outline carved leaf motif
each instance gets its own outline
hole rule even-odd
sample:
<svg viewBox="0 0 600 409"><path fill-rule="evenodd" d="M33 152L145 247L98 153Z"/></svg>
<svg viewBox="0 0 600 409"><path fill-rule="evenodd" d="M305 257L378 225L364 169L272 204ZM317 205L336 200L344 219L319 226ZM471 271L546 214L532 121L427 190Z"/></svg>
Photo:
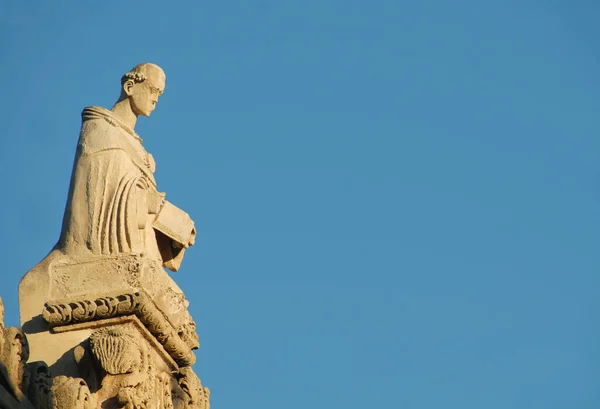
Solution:
<svg viewBox="0 0 600 409"><path fill-rule="evenodd" d="M120 329L112 328L96 331L90 338L90 348L104 370L109 374L113 375L131 373L141 364L142 360L140 349L134 337Z"/></svg>
<svg viewBox="0 0 600 409"><path fill-rule="evenodd" d="M72 318L78 321L82 321L95 316L96 308L96 304L89 300L83 300L79 302L71 304L70 306L72 309Z"/></svg>

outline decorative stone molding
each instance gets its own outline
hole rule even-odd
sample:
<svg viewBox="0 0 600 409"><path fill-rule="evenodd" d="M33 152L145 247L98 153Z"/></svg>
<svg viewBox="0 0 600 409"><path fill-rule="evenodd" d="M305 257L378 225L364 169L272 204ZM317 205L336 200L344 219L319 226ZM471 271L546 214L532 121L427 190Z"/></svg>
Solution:
<svg viewBox="0 0 600 409"><path fill-rule="evenodd" d="M26 365L29 355L29 349L26 337L22 330L16 327L4 328L4 349L1 357L8 375L8 380L12 387L16 396L19 400L23 399L26 387L25 383L28 383L29 376L26 370Z"/></svg>
<svg viewBox="0 0 600 409"><path fill-rule="evenodd" d="M210 391L208 387L203 387L200 380L190 367L185 367L180 369L176 376L180 390L184 392L185 399L185 407L192 409L210 409Z"/></svg>
<svg viewBox="0 0 600 409"><path fill-rule="evenodd" d="M156 338L139 319L136 315L128 315L124 316L96 321L92 321L69 325L58 327L54 327L52 331L56 334L89 330L96 331L100 329L118 326L132 326L140 337L147 343L147 347L155 352L157 358L161 359L165 367L162 369L172 372L176 372L180 367L162 345ZM82 371L89 367L89 361L93 354L88 345L84 343L77 346L74 350L74 357L76 364L82 367L79 371ZM82 372L81 376L87 379Z"/></svg>
<svg viewBox="0 0 600 409"><path fill-rule="evenodd" d="M20 328L14 327L4 328L4 306L0 297L0 408L14 409L33 409L34 407L28 399L27 394L31 378L26 365L29 355L29 348L26 336Z"/></svg>
<svg viewBox="0 0 600 409"><path fill-rule="evenodd" d="M178 332L179 336L183 339L190 349L194 350L199 348L199 339L198 335L196 331L196 325L194 321L189 322L182 325L178 328Z"/></svg>
<svg viewBox="0 0 600 409"><path fill-rule="evenodd" d="M133 289L100 296L81 297L56 301L46 302L42 316L51 328L129 315L135 315L159 342L179 366L192 366L195 362L195 356L190 347L181 337L176 330L164 316L144 290L138 289Z"/></svg>

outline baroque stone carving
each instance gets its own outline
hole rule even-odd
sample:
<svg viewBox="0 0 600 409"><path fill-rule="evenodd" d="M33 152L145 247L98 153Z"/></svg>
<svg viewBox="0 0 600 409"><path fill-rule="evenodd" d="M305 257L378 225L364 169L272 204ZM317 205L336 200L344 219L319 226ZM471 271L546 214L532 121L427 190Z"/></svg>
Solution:
<svg viewBox="0 0 600 409"><path fill-rule="evenodd" d="M24 396L23 392L28 381L29 377L25 367L29 356L29 349L26 337L21 329L14 327L4 328L4 344L2 358L8 374L9 381L18 399L22 400Z"/></svg>
<svg viewBox="0 0 600 409"><path fill-rule="evenodd" d="M0 297L0 408L4 409L21 408L34 408L27 397L27 394L30 383L30 377L26 364L29 354L29 350L26 337L21 329L14 327L4 328L4 305Z"/></svg>
<svg viewBox="0 0 600 409"><path fill-rule="evenodd" d="M210 391L208 387L203 387L200 380L190 367L180 368L177 376L179 385L181 389L185 394L185 408L196 409L210 409Z"/></svg>
<svg viewBox="0 0 600 409"><path fill-rule="evenodd" d="M158 192L154 174L156 166L153 156L144 149L141 138L134 131L138 116L150 116L165 88L166 75L161 68L153 64L147 63L136 66L121 78L121 96L111 110L95 106L85 108L82 114L83 120L59 246L62 252L80 258L86 255L141 254L174 271L180 267L185 249L195 243L195 229L189 216L165 200L165 194Z"/></svg>
<svg viewBox="0 0 600 409"><path fill-rule="evenodd" d="M190 346L184 341L146 293L142 290L87 299L83 298L46 303L43 313L43 317L51 327L62 326L77 323L109 318L126 315L136 315L140 320L156 338L177 363L182 366L194 365L195 357ZM189 333L186 337L192 337Z"/></svg>
<svg viewBox="0 0 600 409"><path fill-rule="evenodd" d="M150 362L148 350L144 343L137 337L134 330L128 326L120 325L120 326L104 328L94 332L90 337L89 346L103 373L98 375L101 380L101 386L97 393L98 398L103 401L114 399L123 407L139 408L148 406L154 394L147 386L149 381L155 377L157 370Z"/></svg>
<svg viewBox="0 0 600 409"><path fill-rule="evenodd" d="M90 336L90 347L94 355L104 370L110 375L127 374L134 372L136 370L143 370L145 361L145 357L136 341L135 337L130 334L122 328L110 328L97 331Z"/></svg>
<svg viewBox="0 0 600 409"><path fill-rule="evenodd" d="M155 302L138 304L141 319L162 342L178 363L187 365L194 362L193 354L188 350L198 348L190 322L180 322L187 312L187 302L181 290L162 268L177 271L180 267L186 250L195 243L196 229L190 216L167 200L165 193L159 191L154 176L156 164L152 155L146 151L135 128L139 116L150 116L165 88L166 76L163 70L155 64L145 63L136 66L121 78L121 93L111 110L96 106L89 106L83 110L81 127L59 241L48 255L24 276L20 284L21 318L32 345L32 359L44 360L51 364L60 358L59 352L45 351L42 347L48 328L38 317L45 303L85 296L91 293L140 289ZM72 312L76 321L94 320L114 314L108 301L105 305L86 305L83 299ZM71 335L69 347L75 347L80 340ZM174 329L170 329L159 315L164 315ZM124 303L120 302L116 304L120 309ZM85 318L81 314L93 314Z"/></svg>
<svg viewBox="0 0 600 409"><path fill-rule="evenodd" d="M0 409L209 409L210 392L190 368L195 361L194 349L199 348L198 335L183 292L163 269L176 271L180 268L185 252L195 241L196 229L189 215L168 201L165 194L159 191L155 178L156 164L152 155L145 150L141 138L134 130L138 117L151 115L165 88L166 74L155 64L145 63L136 66L121 78L121 91L118 100L110 110L95 105L83 109L81 126L60 237L48 255L24 276L19 286L22 329L3 327L3 304L0 298Z"/></svg>
<svg viewBox="0 0 600 409"><path fill-rule="evenodd" d="M189 320L183 324L178 328L178 334L183 340L189 348L193 350L198 349L200 345L199 343L199 339L198 335L196 331L196 326L195 322L191 319L191 315Z"/></svg>

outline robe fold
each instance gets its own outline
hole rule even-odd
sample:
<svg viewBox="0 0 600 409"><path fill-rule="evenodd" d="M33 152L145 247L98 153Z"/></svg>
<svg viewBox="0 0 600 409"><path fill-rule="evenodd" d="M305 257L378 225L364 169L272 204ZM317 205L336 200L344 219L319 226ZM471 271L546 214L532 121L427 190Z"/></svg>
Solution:
<svg viewBox="0 0 600 409"><path fill-rule="evenodd" d="M76 153L60 240L57 247L70 256L81 258L88 254L99 256L128 253L145 254L163 264L161 254L152 225L152 218L149 214L147 199L149 192L157 194L155 180L153 175L154 165L152 157L146 152L141 143L141 139L130 129L123 125L109 110L99 107L86 107L82 113L82 126Z"/></svg>
<svg viewBox="0 0 600 409"><path fill-rule="evenodd" d="M86 294L103 293L130 288L141 288L148 293L175 328L179 328L186 309L183 292L161 266L176 271L180 266L185 249L192 244L195 233L193 222L186 213L164 201L163 196L157 192L154 176L155 165L152 156L145 151L140 138L110 111L100 107L86 107L82 113L82 123L71 178L60 238L50 253L24 276L19 285L20 314L21 323L31 345L31 361L57 362L65 356L58 349L46 347L48 326L42 316L45 302ZM73 340L68 335L60 334L67 344ZM167 228L153 226L158 219ZM189 231L189 235L168 234ZM163 208L171 212L162 213Z"/></svg>

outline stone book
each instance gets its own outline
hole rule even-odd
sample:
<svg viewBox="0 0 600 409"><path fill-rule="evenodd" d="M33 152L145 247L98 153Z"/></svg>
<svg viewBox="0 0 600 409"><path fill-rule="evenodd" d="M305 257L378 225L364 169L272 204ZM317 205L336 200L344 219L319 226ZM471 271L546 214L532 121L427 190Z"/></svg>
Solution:
<svg viewBox="0 0 600 409"><path fill-rule="evenodd" d="M167 201L165 201L162 208L153 224L153 228L159 231L172 240L174 245L183 248L187 248L194 243L196 231L195 232L194 223L187 213Z"/></svg>

